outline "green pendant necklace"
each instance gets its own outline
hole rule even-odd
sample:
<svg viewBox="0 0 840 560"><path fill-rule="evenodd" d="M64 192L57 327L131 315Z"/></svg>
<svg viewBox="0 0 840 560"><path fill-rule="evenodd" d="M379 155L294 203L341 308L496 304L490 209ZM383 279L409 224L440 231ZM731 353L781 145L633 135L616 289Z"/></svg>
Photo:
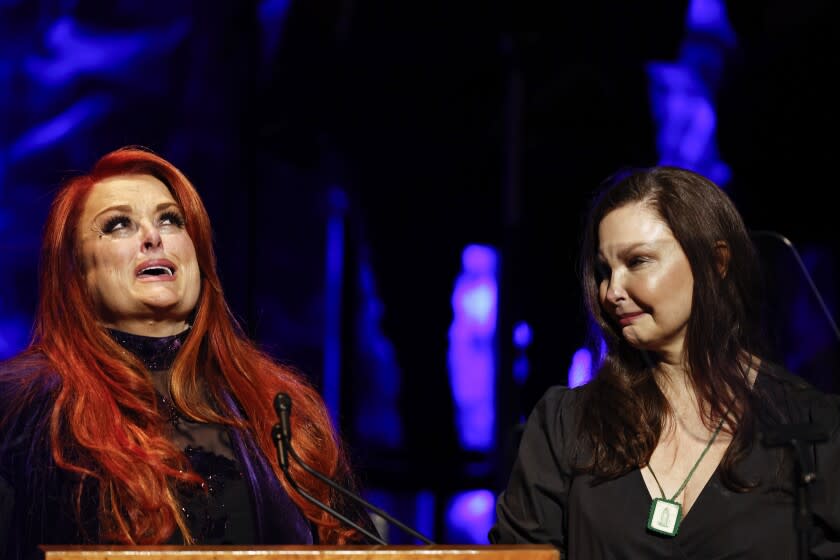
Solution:
<svg viewBox="0 0 840 560"><path fill-rule="evenodd" d="M682 517L682 505L674 500L683 491L690 479L715 440L723 425L725 415L712 434L711 438L681 485L671 498L667 499L666 495L649 463L647 466L657 485L662 497L653 499L650 508L647 528L652 531L669 536L673 536L677 534Z"/></svg>

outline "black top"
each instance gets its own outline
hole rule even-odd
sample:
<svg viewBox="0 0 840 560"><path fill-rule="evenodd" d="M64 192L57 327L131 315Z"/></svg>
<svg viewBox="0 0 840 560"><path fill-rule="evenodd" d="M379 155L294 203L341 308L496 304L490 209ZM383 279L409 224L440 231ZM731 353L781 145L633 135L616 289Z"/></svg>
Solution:
<svg viewBox="0 0 840 560"><path fill-rule="evenodd" d="M7 560L32 560L42 557L36 545L109 544L98 538L98 495L94 481L83 485L80 518L76 516L75 491L79 481L78 476L55 466L49 443L49 414L61 387L61 379L42 353L25 353L0 364L0 558ZM184 450L193 467L205 480L204 489L183 492L179 497L189 525L199 544L312 544L317 534L281 485L250 431L213 425L186 422L176 410L170 410L171 439ZM167 407L165 376L187 333L158 340L112 332L113 336L150 368L163 405ZM241 415L240 408L231 395L223 391L226 408ZM24 398L30 404L13 417L4 414ZM179 543L180 535L176 532L171 543Z"/></svg>
<svg viewBox="0 0 840 560"><path fill-rule="evenodd" d="M593 485L591 475L574 474L575 455L581 448L577 428L584 388L554 387L545 394L529 417L507 488L498 498L496 523L489 534L491 543L550 543L563 550L565 559L673 558L710 560L719 558L798 559L798 536L794 521L796 496L788 447L767 447L757 440L737 469L745 480L759 481L758 487L746 493L731 492L722 483L719 470L714 473L683 520L675 537L656 534L646 528L652 498L638 468L612 481ZM837 396L820 394L811 388L803 389L801 381L773 367L772 376L766 368L758 376L755 384L780 401L789 423L813 422L828 431L828 441L808 446L815 461L818 480L812 484L810 493L814 524L814 544L810 548L814 558L840 558L840 416Z"/></svg>
<svg viewBox="0 0 840 560"><path fill-rule="evenodd" d="M187 523L196 542L200 544L249 544L255 542L255 527L250 493L241 463L235 453L226 427L218 424L193 422L183 416L171 401L168 388L172 365L190 330L167 337L148 337L111 329L109 333L119 344L139 358L152 375L153 382L159 393L160 406L168 415L169 439L183 450L192 467L205 481L200 488L178 487L179 496ZM170 544L184 544L182 536L177 529L170 540Z"/></svg>

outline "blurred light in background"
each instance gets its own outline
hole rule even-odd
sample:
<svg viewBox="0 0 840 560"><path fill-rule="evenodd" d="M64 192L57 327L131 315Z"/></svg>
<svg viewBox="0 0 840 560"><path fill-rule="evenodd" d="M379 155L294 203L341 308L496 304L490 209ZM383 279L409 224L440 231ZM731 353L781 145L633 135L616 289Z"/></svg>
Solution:
<svg viewBox="0 0 840 560"><path fill-rule="evenodd" d="M340 416L340 391L342 308L342 294L344 289L345 227L346 214L349 203L345 192L341 187L333 185L327 192L328 214L326 226L324 316L323 380L322 394L335 423Z"/></svg>
<svg viewBox="0 0 840 560"><path fill-rule="evenodd" d="M585 348L581 348L575 352L572 358L572 362L568 372L568 387L577 387L586 384L591 380L593 372L592 367L593 362L591 352Z"/></svg>
<svg viewBox="0 0 840 560"><path fill-rule="evenodd" d="M495 402L496 355L495 338L498 302L497 275L497 251L491 247L480 245L469 245L462 252L462 271L456 280L452 299L453 319L449 331L448 365L454 403L457 429L460 443L465 450L478 451L488 451L493 447L495 416Z"/></svg>
<svg viewBox="0 0 840 560"><path fill-rule="evenodd" d="M389 491L368 489L365 493L365 499L374 505L426 537L433 536L435 527L436 499L434 493L430 491L422 491L415 493L393 492ZM378 532L383 539L390 544L425 544L374 513L371 513L371 518Z"/></svg>
<svg viewBox="0 0 840 560"><path fill-rule="evenodd" d="M358 437L367 444L389 448L397 448L403 444L404 434L403 419L398 406L399 397L402 387L402 372L397 361L394 345L381 329L385 307L377 290L376 279L367 250L363 247L358 250L356 278L358 309L354 318L356 345L354 350L359 368L365 373L354 378L355 399L354 430Z"/></svg>
<svg viewBox="0 0 840 560"><path fill-rule="evenodd" d="M450 543L463 543L488 544L488 533L494 521L495 496L488 490L481 489L462 492L453 496L447 505L446 518L446 541Z"/></svg>
<svg viewBox="0 0 840 560"><path fill-rule="evenodd" d="M675 61L651 61L647 67L653 118L657 128L656 139L660 164L684 167L705 175L721 186L725 186L731 178L731 169L721 160L716 142L717 119L714 101L727 52L735 44L735 36L727 17L723 0L691 0L686 15L686 33L681 44L679 58Z"/></svg>
<svg viewBox="0 0 840 560"><path fill-rule="evenodd" d="M515 382L520 385L524 384L528 377L530 372L530 364L527 351L531 343L533 334L530 325L523 321L516 324L513 331L513 377Z"/></svg>

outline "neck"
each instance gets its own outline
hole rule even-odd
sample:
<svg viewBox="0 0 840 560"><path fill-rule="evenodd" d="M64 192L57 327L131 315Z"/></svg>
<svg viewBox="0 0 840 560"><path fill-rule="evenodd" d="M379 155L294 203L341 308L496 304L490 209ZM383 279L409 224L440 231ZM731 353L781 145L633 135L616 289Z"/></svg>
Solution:
<svg viewBox="0 0 840 560"><path fill-rule="evenodd" d="M151 337L162 337L176 335L186 330L191 326L185 321L159 320L150 319L140 320L125 319L117 321L102 323L105 328L116 330L135 335Z"/></svg>
<svg viewBox="0 0 840 560"><path fill-rule="evenodd" d="M162 337L150 337L143 335L138 335L117 330L109 329L107 333L127 351L133 354L142 361L145 367L150 371L164 371L170 369L189 333L188 329L178 334Z"/></svg>
<svg viewBox="0 0 840 560"><path fill-rule="evenodd" d="M695 391L691 383L689 374L684 366L667 363L659 363L656 368L654 373L657 384L662 392L670 407L674 420L679 421L700 416L700 409Z"/></svg>
<svg viewBox="0 0 840 560"><path fill-rule="evenodd" d="M664 362L659 362L654 369L654 375L658 385L667 398L680 398L693 393L693 389L691 385L689 373L684 365Z"/></svg>

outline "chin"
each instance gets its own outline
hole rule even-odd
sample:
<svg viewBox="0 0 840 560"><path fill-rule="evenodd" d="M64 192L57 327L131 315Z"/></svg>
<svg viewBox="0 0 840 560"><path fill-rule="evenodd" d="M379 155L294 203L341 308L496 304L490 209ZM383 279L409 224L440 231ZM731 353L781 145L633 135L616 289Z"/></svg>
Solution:
<svg viewBox="0 0 840 560"><path fill-rule="evenodd" d="M629 345L638 350L645 351L656 351L650 344L643 340L639 340L638 338L625 338L625 339Z"/></svg>
<svg viewBox="0 0 840 560"><path fill-rule="evenodd" d="M182 309L183 306L180 300L148 299L139 301L142 308L146 313L150 313L158 320L171 320L172 322L183 321L184 317L188 316L189 312Z"/></svg>

